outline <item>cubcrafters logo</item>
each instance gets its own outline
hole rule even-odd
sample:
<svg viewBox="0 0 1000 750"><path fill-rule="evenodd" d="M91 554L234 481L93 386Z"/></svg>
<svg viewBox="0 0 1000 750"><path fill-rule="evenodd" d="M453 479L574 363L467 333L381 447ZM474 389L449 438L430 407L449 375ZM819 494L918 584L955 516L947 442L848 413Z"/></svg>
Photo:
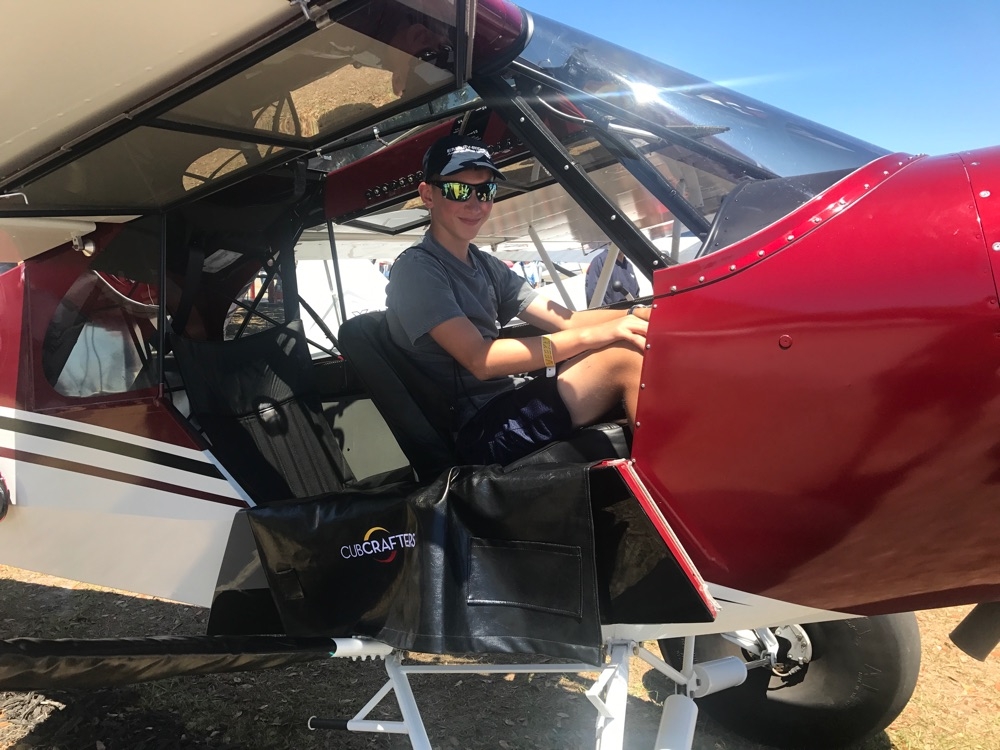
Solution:
<svg viewBox="0 0 1000 750"><path fill-rule="evenodd" d="M388 530L382 527L372 527L366 533L362 542L342 546L340 550L342 557L346 559L372 557L376 561L382 563L389 563L393 561L400 549L415 547L416 535L412 533L391 534Z"/></svg>

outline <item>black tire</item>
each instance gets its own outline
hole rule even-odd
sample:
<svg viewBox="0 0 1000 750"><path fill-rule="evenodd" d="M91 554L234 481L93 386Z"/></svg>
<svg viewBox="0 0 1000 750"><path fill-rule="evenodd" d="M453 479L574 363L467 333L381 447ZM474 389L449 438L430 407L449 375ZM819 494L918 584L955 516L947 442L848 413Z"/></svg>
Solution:
<svg viewBox="0 0 1000 750"><path fill-rule="evenodd" d="M10 494L2 475L0 475L0 520L3 520L6 515L10 502Z"/></svg>
<svg viewBox="0 0 1000 750"><path fill-rule="evenodd" d="M848 747L884 729L897 717L912 696L918 676L921 656L919 631L913 612L802 625L812 642L812 659L805 667L787 669L783 675L766 668L751 669L744 684L698 700L699 708L719 724L748 739L787 750L816 750ZM696 639L696 661L704 661L735 654L745 656L738 647L720 636L705 636ZM664 639L658 643L666 661L678 666L683 645L681 639Z"/></svg>

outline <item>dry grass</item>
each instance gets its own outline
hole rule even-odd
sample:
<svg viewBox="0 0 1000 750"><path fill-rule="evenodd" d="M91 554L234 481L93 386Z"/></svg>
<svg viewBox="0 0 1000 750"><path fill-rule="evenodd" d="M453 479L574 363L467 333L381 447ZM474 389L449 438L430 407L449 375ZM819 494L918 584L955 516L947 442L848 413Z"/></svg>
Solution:
<svg viewBox="0 0 1000 750"><path fill-rule="evenodd" d="M47 692L43 694L0 693L0 748L62 750L210 748L214 750L305 750L323 748L406 748L409 744L401 737L309 732L304 724L311 714L345 718L355 712L383 682L377 665L333 660L262 672L173 679L111 690ZM417 676L411 679L434 747L569 750L593 745L594 711L580 693L590 685L581 676L471 675L463 677ZM858 750L1000 750L1000 653L981 664L959 653L946 637L969 607L920 613L924 662L915 697L890 729ZM0 637L104 637L151 634L195 634L204 632L206 611L0 567ZM627 746L651 747L659 717L659 705L669 688L663 679L633 661ZM695 750L767 750L701 721Z"/></svg>
<svg viewBox="0 0 1000 750"><path fill-rule="evenodd" d="M984 664L970 658L956 648L946 637L972 607L960 607L918 613L923 643L923 661L920 679L914 697L888 732L894 747L903 750L995 750L1000 747L1000 651L995 651Z"/></svg>

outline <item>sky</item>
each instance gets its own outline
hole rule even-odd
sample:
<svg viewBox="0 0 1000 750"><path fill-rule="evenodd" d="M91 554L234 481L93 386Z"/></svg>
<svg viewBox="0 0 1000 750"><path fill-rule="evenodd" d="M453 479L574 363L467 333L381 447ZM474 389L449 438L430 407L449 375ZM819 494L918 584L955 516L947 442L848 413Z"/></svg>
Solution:
<svg viewBox="0 0 1000 750"><path fill-rule="evenodd" d="M796 114L890 150L911 153L943 154L1000 144L1000 2L993 0L954 0L933 3L920 0L840 0L831 3L812 0L514 0L523 7Z"/></svg>

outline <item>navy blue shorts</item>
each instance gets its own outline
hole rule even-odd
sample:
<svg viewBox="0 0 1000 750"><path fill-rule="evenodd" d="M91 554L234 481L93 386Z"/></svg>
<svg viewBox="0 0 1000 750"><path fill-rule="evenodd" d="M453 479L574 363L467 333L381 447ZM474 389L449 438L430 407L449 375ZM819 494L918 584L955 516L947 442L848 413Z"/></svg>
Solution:
<svg viewBox="0 0 1000 750"><path fill-rule="evenodd" d="M517 388L496 396L477 412L459 431L456 444L463 461L472 464L506 464L527 455L551 442L567 438L573 431L572 418L558 392L556 377L536 377Z"/></svg>

